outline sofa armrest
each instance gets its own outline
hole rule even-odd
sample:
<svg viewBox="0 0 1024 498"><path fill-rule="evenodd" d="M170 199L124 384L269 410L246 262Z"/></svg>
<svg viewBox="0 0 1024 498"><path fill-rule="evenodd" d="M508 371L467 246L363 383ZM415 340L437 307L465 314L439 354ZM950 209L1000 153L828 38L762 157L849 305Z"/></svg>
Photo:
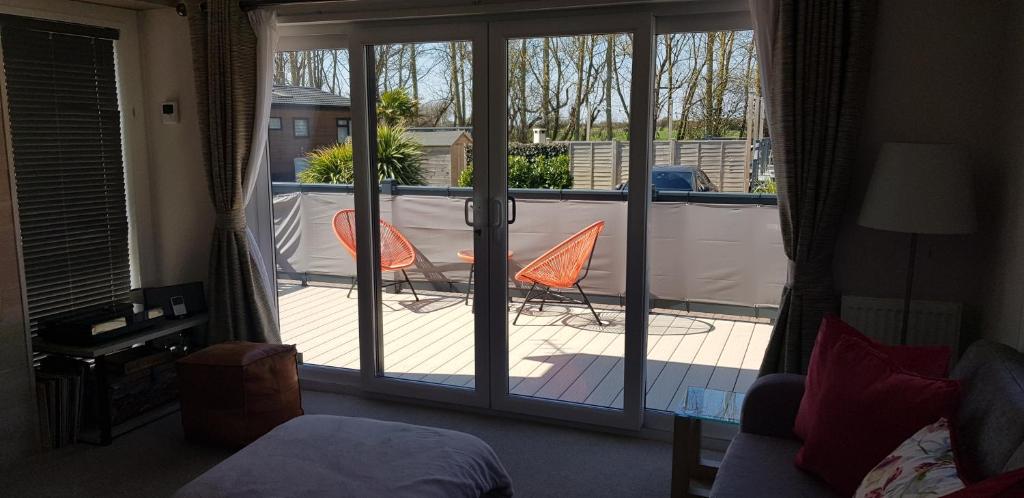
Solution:
<svg viewBox="0 0 1024 498"><path fill-rule="evenodd" d="M792 430L804 390L805 375L792 374L770 374L757 379L747 391L741 414L740 430L747 433L784 438L795 438Z"/></svg>

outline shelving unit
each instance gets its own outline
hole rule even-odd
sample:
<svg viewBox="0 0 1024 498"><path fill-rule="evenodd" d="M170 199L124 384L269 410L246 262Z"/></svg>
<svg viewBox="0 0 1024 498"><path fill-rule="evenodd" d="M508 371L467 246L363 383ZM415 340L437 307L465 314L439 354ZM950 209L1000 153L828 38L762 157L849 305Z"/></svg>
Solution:
<svg viewBox="0 0 1024 498"><path fill-rule="evenodd" d="M34 352L95 361L96 386L94 390L86 393L86 397L93 396L99 409L98 427L90 431L83 431L80 437L81 441L104 445L109 445L114 438L175 412L178 408L176 401L167 403L149 410L121 423L114 425L110 406L111 394L110 376L106 363L108 356L176 334L187 333L206 324L209 316L204 313L180 319L172 319L166 318L150 327L136 333L93 345L73 345L57 343L37 337L33 342Z"/></svg>

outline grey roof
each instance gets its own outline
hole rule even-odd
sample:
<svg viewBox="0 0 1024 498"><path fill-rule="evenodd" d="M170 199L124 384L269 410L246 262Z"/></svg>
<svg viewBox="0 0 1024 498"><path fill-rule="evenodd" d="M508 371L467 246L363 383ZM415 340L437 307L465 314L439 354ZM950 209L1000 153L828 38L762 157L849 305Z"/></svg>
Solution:
<svg viewBox="0 0 1024 498"><path fill-rule="evenodd" d="M446 130L432 131L419 129L417 130L407 130L406 134L424 146L451 146L463 135L469 136L465 131L458 131Z"/></svg>
<svg viewBox="0 0 1024 498"><path fill-rule="evenodd" d="M314 106L343 107L350 107L350 100L348 97L335 95L325 91L315 88L295 86L274 85L272 93L272 104L284 104Z"/></svg>

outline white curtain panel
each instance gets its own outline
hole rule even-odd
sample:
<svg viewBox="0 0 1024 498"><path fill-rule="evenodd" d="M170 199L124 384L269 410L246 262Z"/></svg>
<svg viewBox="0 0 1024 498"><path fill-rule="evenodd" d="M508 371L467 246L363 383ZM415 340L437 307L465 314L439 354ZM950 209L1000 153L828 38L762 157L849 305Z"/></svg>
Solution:
<svg viewBox="0 0 1024 498"><path fill-rule="evenodd" d="M257 89L250 155L243 184L245 207L253 201L255 189L260 172L269 165L268 150L268 131L271 108L273 81L273 62L278 43L277 16L276 12L258 9L248 12L249 19L257 38ZM246 230L251 255L255 261L269 302L276 303L276 291L264 258L252 227L248 226ZM276 315L276 305L272 307Z"/></svg>

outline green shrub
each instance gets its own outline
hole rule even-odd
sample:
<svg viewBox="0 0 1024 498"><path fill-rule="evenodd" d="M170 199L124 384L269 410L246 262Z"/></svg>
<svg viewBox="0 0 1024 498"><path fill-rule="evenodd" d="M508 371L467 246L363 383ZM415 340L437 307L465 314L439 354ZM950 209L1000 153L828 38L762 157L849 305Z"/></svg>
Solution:
<svg viewBox="0 0 1024 498"><path fill-rule="evenodd" d="M753 193L760 193L777 194L777 185L775 180L765 180L757 183L752 190Z"/></svg>
<svg viewBox="0 0 1024 498"><path fill-rule="evenodd" d="M573 184L568 155L549 157L535 156L532 161L523 156L508 156L508 184L510 188L559 189L570 189ZM468 165L459 175L459 186L466 187L472 186L473 176L473 165Z"/></svg>
<svg viewBox="0 0 1024 498"><path fill-rule="evenodd" d="M399 184L410 185L421 185L425 184L422 166L423 157L422 146L406 134L403 127L396 125L379 124L377 130L377 149L378 173L380 179L395 179Z"/></svg>
<svg viewBox="0 0 1024 498"><path fill-rule="evenodd" d="M353 160L351 143L347 143L321 147L307 154L308 168L299 173L297 178L300 183L353 184Z"/></svg>
<svg viewBox="0 0 1024 498"><path fill-rule="evenodd" d="M533 162L539 157L553 158L561 156L568 156L568 145L563 143L547 143L543 144L523 143L509 143L507 152L508 156L520 156L525 157L528 161ZM473 159L472 145L466 147L467 164L471 164Z"/></svg>
<svg viewBox="0 0 1024 498"><path fill-rule="evenodd" d="M473 187L473 164L467 164L467 166L460 172L458 180L458 186L463 187Z"/></svg>
<svg viewBox="0 0 1024 498"><path fill-rule="evenodd" d="M378 174L380 180L395 179L399 184L410 185L425 185L422 166L423 155L421 145L407 135L402 127L380 124L377 130L377 144ZM322 147L307 154L308 168L298 174L297 180L301 183L353 184L353 162L351 142Z"/></svg>
<svg viewBox="0 0 1024 498"><path fill-rule="evenodd" d="M541 170L541 174L544 178L544 186L540 188L561 189L570 189L573 185L573 177L570 168L569 158L567 154L559 156L539 158L537 162L537 168Z"/></svg>

